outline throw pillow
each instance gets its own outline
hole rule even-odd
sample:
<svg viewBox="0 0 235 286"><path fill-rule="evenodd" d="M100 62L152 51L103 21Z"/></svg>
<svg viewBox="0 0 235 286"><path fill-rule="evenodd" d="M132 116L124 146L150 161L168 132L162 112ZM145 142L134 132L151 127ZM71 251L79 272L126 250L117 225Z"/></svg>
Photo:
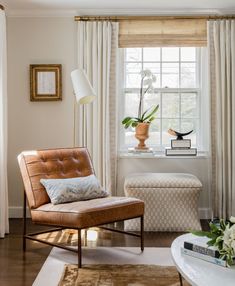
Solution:
<svg viewBox="0 0 235 286"><path fill-rule="evenodd" d="M40 182L45 188L50 199L53 205L69 202L88 200L92 199L105 197L108 196L108 192L102 188L99 181L94 174L89 176L64 179L41 179Z"/></svg>

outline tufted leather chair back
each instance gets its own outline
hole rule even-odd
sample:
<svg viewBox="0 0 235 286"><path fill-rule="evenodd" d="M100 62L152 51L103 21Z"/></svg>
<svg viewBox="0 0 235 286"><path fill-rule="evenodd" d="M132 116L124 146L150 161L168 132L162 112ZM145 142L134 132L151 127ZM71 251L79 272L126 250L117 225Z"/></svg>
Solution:
<svg viewBox="0 0 235 286"><path fill-rule="evenodd" d="M24 151L18 156L18 160L26 194L29 206L32 209L36 208L42 205L51 202L44 188L40 182L40 179L43 178L48 179L81 177L90 175L94 173L94 171L91 160L90 156L86 148L81 147L81 148L52 149L50 150Z"/></svg>

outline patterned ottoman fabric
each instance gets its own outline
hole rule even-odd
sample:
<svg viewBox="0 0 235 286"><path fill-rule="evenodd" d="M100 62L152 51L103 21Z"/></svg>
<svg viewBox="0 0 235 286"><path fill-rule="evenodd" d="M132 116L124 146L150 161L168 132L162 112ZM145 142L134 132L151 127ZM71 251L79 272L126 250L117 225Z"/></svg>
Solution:
<svg viewBox="0 0 235 286"><path fill-rule="evenodd" d="M145 231L187 231L191 229L200 230L201 227L198 215L198 200L202 185L198 178L190 174L176 173L141 173L139 174L135 173L126 177L124 186L125 196L139 198L145 202L145 217L144 221L145 225ZM139 219L134 219L125 222L125 230L132 231L138 231L140 228L140 224Z"/></svg>

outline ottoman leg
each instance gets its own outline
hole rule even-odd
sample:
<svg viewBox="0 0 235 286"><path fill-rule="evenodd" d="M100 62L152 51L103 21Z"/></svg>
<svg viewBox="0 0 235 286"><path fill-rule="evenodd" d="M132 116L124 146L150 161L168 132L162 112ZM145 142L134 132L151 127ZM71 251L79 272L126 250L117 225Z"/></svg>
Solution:
<svg viewBox="0 0 235 286"><path fill-rule="evenodd" d="M141 216L140 219L140 223L141 227L140 232L141 230L141 251L144 251L144 216Z"/></svg>

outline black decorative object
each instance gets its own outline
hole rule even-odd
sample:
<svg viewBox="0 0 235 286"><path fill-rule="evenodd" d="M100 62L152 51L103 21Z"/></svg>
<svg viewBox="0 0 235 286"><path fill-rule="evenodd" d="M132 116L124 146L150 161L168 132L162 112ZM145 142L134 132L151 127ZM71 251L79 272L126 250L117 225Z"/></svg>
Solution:
<svg viewBox="0 0 235 286"><path fill-rule="evenodd" d="M168 132L169 134L178 137L175 139L179 140L183 140L183 136L186 136L192 133L194 131L192 130L186 133L181 133L176 131L172 129L169 129Z"/></svg>

